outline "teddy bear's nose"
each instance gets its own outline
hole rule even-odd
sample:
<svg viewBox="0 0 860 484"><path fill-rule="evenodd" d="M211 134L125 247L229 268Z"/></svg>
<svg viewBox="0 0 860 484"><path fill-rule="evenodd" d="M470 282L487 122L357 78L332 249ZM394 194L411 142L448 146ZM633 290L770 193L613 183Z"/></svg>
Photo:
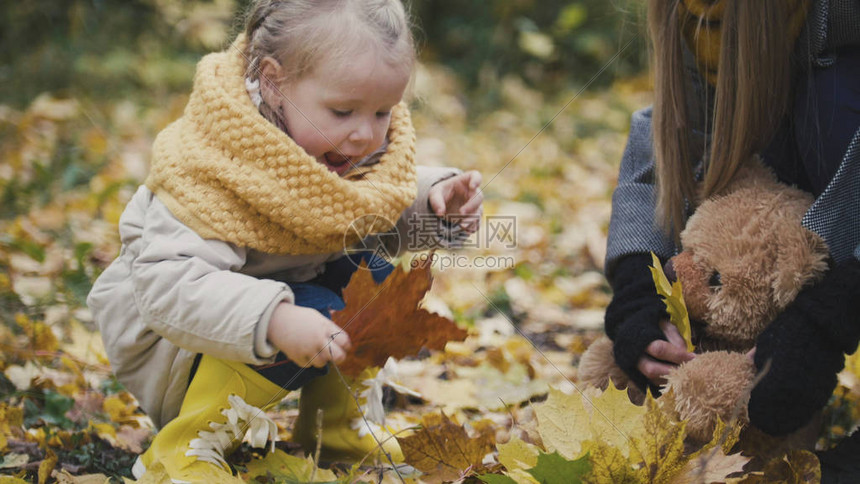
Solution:
<svg viewBox="0 0 860 484"><path fill-rule="evenodd" d="M670 258L665 264L663 269L666 276L670 283L674 283L677 279L677 275L674 266L673 262L674 258Z"/></svg>

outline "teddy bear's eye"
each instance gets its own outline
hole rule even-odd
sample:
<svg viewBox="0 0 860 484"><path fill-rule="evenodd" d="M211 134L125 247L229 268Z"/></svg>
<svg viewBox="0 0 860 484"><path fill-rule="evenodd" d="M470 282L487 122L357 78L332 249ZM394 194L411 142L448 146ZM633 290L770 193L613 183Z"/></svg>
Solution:
<svg viewBox="0 0 860 484"><path fill-rule="evenodd" d="M721 274L719 272L715 271L714 271L711 276L709 280L709 286L712 288L718 288L722 286Z"/></svg>

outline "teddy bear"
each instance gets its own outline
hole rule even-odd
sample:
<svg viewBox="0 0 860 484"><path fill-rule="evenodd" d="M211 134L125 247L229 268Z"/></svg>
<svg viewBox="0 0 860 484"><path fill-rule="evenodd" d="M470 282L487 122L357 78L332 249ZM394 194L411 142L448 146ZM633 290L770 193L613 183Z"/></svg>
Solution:
<svg viewBox="0 0 860 484"><path fill-rule="evenodd" d="M702 443L712 439L718 418L726 422L736 418L743 424L748 424L747 405L756 374L754 363L748 352L754 348L757 336L797 295L804 286L821 280L828 268L828 250L822 238L801 225L801 220L813 201L811 194L779 182L771 170L755 157L742 166L726 188L701 203L680 235L682 251L665 263L666 276L680 280L692 327L696 358L673 369L662 388L661 406L685 421L688 438ZM577 375L580 382L603 389L612 381L617 388L627 388L632 401L640 403L645 397L615 362L612 342L604 335L592 344L581 358ZM795 440L808 442L813 432L806 426Z"/></svg>

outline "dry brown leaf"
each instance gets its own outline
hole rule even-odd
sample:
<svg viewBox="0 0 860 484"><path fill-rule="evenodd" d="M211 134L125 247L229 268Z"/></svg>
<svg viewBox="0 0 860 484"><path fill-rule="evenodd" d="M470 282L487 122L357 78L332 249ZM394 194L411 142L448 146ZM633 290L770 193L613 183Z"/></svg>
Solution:
<svg viewBox="0 0 860 484"><path fill-rule="evenodd" d="M109 484L111 481L110 477L103 474L94 474L80 475L76 476L71 474L65 470L59 472L55 470L52 474L52 478L56 479L57 484Z"/></svg>
<svg viewBox="0 0 860 484"><path fill-rule="evenodd" d="M90 422L89 426L100 438L108 442L114 447L122 449L138 454L143 453L143 444L152 434L152 430L146 427L133 427L129 425L118 425L111 423L98 423Z"/></svg>
<svg viewBox="0 0 860 484"><path fill-rule="evenodd" d="M443 414L428 414L423 417L422 428L407 437L396 437L403 452L406 462L419 470L436 478L444 480L456 480L467 470L480 466L485 455L493 451L495 438L491 432L482 432L476 437L470 437L463 427L456 424Z"/></svg>
<svg viewBox="0 0 860 484"><path fill-rule="evenodd" d="M30 456L25 453L21 453L11 452L3 454L3 459L1 464L0 462L0 469L18 469L23 467L30 462Z"/></svg>
<svg viewBox="0 0 860 484"><path fill-rule="evenodd" d="M679 475L673 478L672 484L692 484L718 482L724 482L731 473L743 472L743 467L749 462L750 458L745 457L738 453L736 454L725 455L721 449L717 448L697 458L688 461Z"/></svg>
<svg viewBox="0 0 860 484"><path fill-rule="evenodd" d="M815 454L809 451L797 450L788 452L782 459L773 459L765 466L764 471L765 476L770 480L767 482L786 482L795 483L820 482L821 478L821 472L819 460Z"/></svg>
<svg viewBox="0 0 860 484"><path fill-rule="evenodd" d="M138 454L143 452L143 444L148 438L152 436L152 430L145 427L135 427L128 425L122 425L116 433L117 443L119 447Z"/></svg>
<svg viewBox="0 0 860 484"><path fill-rule="evenodd" d="M407 273L400 266L379 286L373 281L371 272L363 265L355 274L343 292L346 308L333 314L333 321L346 330L352 342L352 349L340 369L344 374L354 377L367 367L384 365L388 357L400 358L415 355L423 348L434 350L443 349L448 341L463 341L468 331L458 328L452 320L429 312L418 306L433 283L429 265L417 266Z"/></svg>

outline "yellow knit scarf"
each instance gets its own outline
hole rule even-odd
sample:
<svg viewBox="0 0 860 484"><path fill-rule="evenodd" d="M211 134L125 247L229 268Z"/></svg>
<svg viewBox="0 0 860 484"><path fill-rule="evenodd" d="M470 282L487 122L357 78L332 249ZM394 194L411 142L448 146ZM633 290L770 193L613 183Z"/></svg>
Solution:
<svg viewBox="0 0 860 484"><path fill-rule="evenodd" d="M679 5L679 11L682 31L687 44L694 53L699 71L712 86L716 84L719 63L721 40L721 22L725 6L728 0L680 0ZM786 42L794 42L802 30L811 1L807 0L785 0L785 7L790 13L788 30L790 37ZM758 0L733 0L737 1L760 1Z"/></svg>
<svg viewBox="0 0 860 484"><path fill-rule="evenodd" d="M204 238L220 240L269 253L286 254L306 254L338 251L364 236L391 228L384 221L396 221L417 195L414 161L415 135L407 108L402 103L392 110L387 150L378 163L363 169L358 177L341 178L318 162L275 126L262 117L249 98L244 81L245 66L241 36L226 51L207 55L198 64L192 93L182 117L164 129L154 141L151 168L146 184L177 218Z"/></svg>

